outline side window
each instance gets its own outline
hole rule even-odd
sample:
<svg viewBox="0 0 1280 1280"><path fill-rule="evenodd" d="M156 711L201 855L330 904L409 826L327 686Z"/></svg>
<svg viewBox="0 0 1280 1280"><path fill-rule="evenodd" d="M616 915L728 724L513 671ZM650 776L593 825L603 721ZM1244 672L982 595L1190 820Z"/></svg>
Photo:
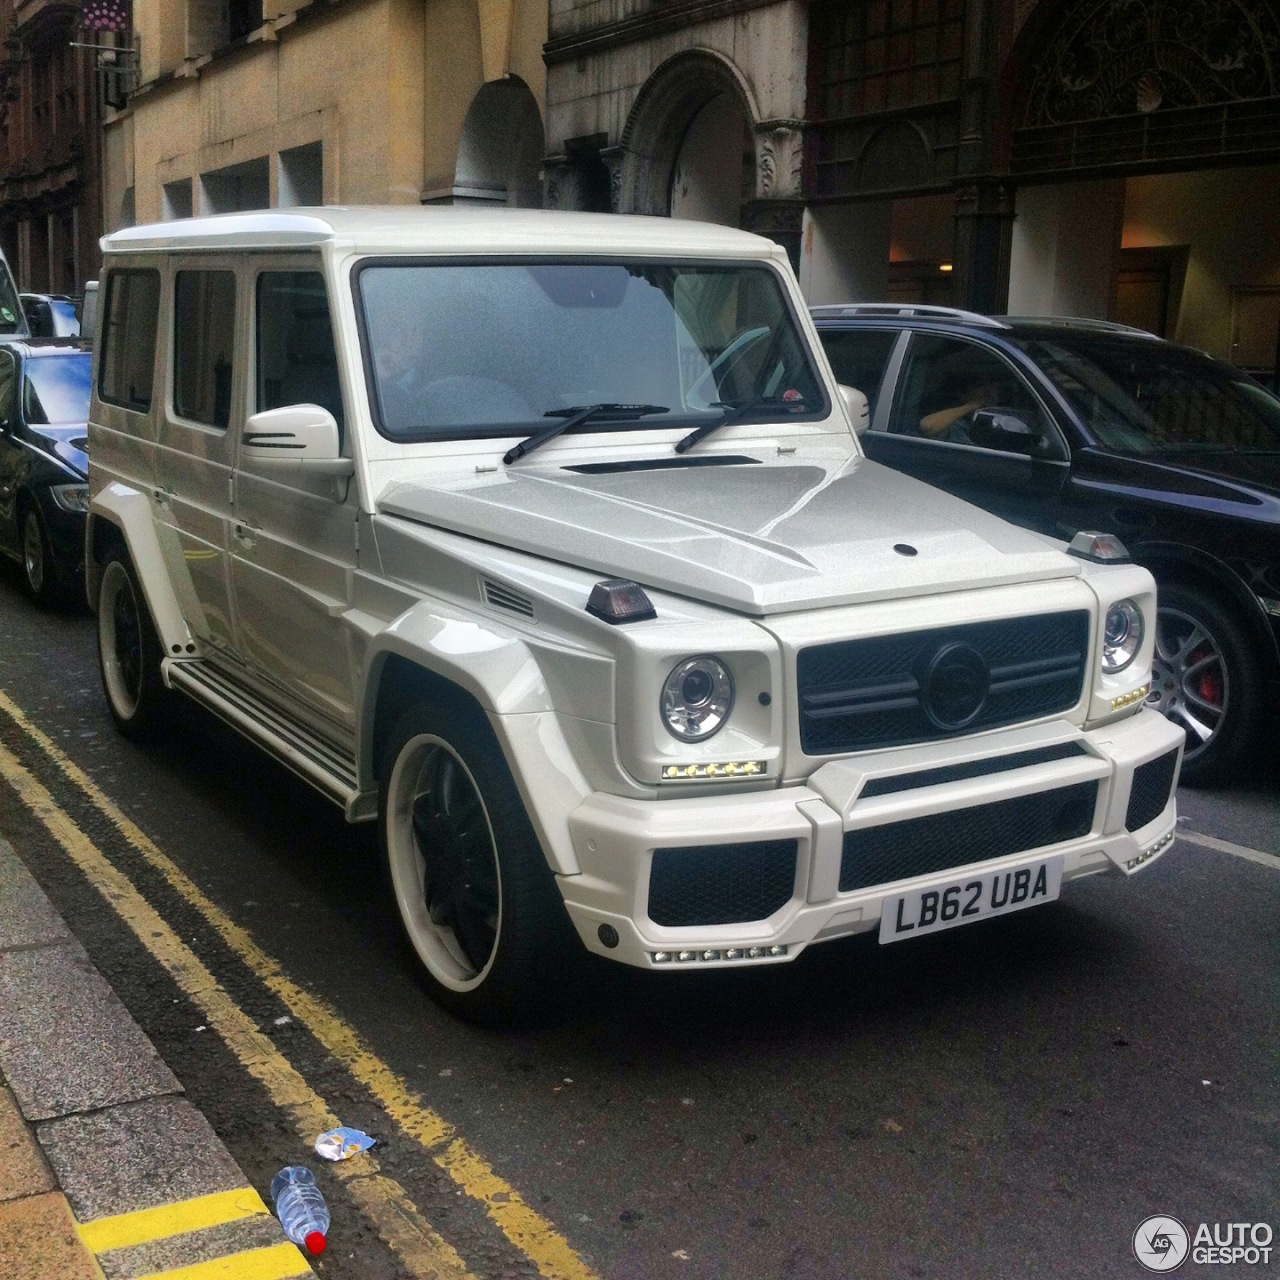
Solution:
<svg viewBox="0 0 1280 1280"><path fill-rule="evenodd" d="M14 422L17 403L15 392L16 386L16 370L14 358L10 352L0 350L0 424L10 424Z"/></svg>
<svg viewBox="0 0 1280 1280"><path fill-rule="evenodd" d="M226 429L230 416L236 308L235 277L233 271L191 270L178 272L175 279L174 314L174 412L187 420Z"/></svg>
<svg viewBox="0 0 1280 1280"><path fill-rule="evenodd" d="M271 272L258 275L256 303L256 382L255 411L308 402L319 405L332 413L342 432L344 417L333 333L323 276L318 272Z"/></svg>
<svg viewBox="0 0 1280 1280"><path fill-rule="evenodd" d="M98 393L102 400L134 411L147 412L151 407L160 287L159 271L145 269L114 270L109 274L99 328L100 356Z"/></svg>
<svg viewBox="0 0 1280 1280"><path fill-rule="evenodd" d="M891 432L1024 453L1051 429L1043 411L1024 381L1002 357L970 341L928 334L914 334L911 340L890 425ZM1001 424L1009 430L995 429Z"/></svg>
<svg viewBox="0 0 1280 1280"><path fill-rule="evenodd" d="M840 330L819 327L819 336L838 382L861 391L867 397L870 413L873 418L887 363L898 336L898 332L866 329Z"/></svg>

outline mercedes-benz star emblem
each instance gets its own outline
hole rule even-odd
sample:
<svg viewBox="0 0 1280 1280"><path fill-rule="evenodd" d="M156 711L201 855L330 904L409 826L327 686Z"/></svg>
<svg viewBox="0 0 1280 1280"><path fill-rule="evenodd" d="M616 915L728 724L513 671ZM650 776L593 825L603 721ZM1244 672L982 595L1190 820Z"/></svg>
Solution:
<svg viewBox="0 0 1280 1280"><path fill-rule="evenodd" d="M945 731L959 730L971 724L985 707L990 688L990 671L983 655L967 643L953 642L941 646L930 660L922 684L922 701L925 712L935 726Z"/></svg>

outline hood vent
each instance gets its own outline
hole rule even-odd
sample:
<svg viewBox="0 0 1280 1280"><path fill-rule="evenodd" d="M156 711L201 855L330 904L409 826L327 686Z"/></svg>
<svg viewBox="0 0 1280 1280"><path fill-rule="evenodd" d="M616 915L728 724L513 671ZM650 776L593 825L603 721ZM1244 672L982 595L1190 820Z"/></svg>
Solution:
<svg viewBox="0 0 1280 1280"><path fill-rule="evenodd" d="M486 579L481 581L484 601L490 606L528 618L533 618L535 613L533 600L507 586Z"/></svg>

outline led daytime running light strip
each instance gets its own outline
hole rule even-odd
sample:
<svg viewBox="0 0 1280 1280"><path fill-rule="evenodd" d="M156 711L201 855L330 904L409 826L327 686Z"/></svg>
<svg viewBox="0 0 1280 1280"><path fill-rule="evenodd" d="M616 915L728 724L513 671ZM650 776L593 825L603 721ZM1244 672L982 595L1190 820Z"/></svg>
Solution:
<svg viewBox="0 0 1280 1280"><path fill-rule="evenodd" d="M698 949L662 950L650 953L651 963L656 964L770 959L785 957L788 953L788 945L775 944L768 946L760 946Z"/></svg>
<svg viewBox="0 0 1280 1280"><path fill-rule="evenodd" d="M1131 705L1146 698L1150 691L1150 683L1142 685L1126 694L1113 698L1110 704L1111 710L1115 711Z"/></svg>
<svg viewBox="0 0 1280 1280"><path fill-rule="evenodd" d="M693 780L733 778L762 775L765 770L765 762L757 760L664 765L662 771L662 780Z"/></svg>
<svg viewBox="0 0 1280 1280"><path fill-rule="evenodd" d="M1174 833L1170 831L1154 844L1135 857L1126 861L1125 866L1126 870L1133 870L1154 857L1169 845L1174 840Z"/></svg>

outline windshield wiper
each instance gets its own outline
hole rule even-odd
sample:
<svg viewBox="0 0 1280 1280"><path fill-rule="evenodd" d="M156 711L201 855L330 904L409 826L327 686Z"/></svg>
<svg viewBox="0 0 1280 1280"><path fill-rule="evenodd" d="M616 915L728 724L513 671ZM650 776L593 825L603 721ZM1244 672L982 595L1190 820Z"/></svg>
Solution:
<svg viewBox="0 0 1280 1280"><path fill-rule="evenodd" d="M670 412L668 407L648 404L604 403L548 410L543 416L563 419L554 425L530 436L507 452L502 459L505 464L510 464L572 428L598 417L606 417L624 421L650 415Z"/></svg>
<svg viewBox="0 0 1280 1280"><path fill-rule="evenodd" d="M768 402L770 398L765 391L765 386L776 363L787 327L781 323L770 339L752 386L754 394L745 401L737 405L722 401L714 402L727 410L719 420L702 425L681 439L675 446L676 454L682 454L713 432L741 419L755 409Z"/></svg>
<svg viewBox="0 0 1280 1280"><path fill-rule="evenodd" d="M765 395L758 395L740 403L714 402L714 406L726 409L726 413L719 419L703 424L677 442L674 449L678 454L682 454L710 434L743 418L764 406L773 404L784 405L789 411L803 406L804 400L785 400Z"/></svg>

